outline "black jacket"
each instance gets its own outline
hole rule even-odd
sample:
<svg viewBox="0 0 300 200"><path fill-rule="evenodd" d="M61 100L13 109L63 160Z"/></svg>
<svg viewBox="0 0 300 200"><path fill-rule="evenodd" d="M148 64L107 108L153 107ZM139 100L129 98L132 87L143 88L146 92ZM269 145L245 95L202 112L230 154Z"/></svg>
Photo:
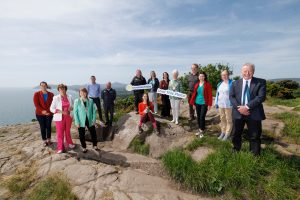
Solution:
<svg viewBox="0 0 300 200"><path fill-rule="evenodd" d="M132 79L131 84L131 85L136 86L141 85L145 85L146 83L147 85L146 80L142 75L140 78L136 76ZM134 90L134 94L140 93L144 93L144 90Z"/></svg>
<svg viewBox="0 0 300 200"><path fill-rule="evenodd" d="M150 91L151 92L157 92L157 90L159 87L159 81L156 77L155 80L154 78L155 82ZM152 79L151 77L149 80L148 78L148 83L149 85Z"/></svg>
<svg viewBox="0 0 300 200"><path fill-rule="evenodd" d="M115 90L111 88L110 90L106 89L103 89L101 93L101 97L103 100L104 107L114 106L114 102L116 98L116 92Z"/></svg>
<svg viewBox="0 0 300 200"><path fill-rule="evenodd" d="M263 102L265 101L266 97L266 80L258 78L253 77L251 80L250 87L250 100L247 105L249 108L250 114L249 118L252 120L263 120L266 118L263 107ZM233 118L236 119L241 119L242 117L238 110L238 106L242 105L241 101L243 90L243 79L239 79L239 80L233 82L230 91L230 96L229 94L230 101L233 107Z"/></svg>

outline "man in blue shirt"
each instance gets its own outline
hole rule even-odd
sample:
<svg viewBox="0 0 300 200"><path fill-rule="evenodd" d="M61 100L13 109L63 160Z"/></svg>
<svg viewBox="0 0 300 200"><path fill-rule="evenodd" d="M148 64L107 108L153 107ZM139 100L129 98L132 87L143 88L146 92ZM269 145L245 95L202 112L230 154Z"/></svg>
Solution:
<svg viewBox="0 0 300 200"><path fill-rule="evenodd" d="M96 83L96 78L95 76L91 76L91 84L88 84L87 86L88 94L89 98L93 99L93 100L97 107L100 121L102 122L103 120L102 116L101 103L100 99L101 93L100 84Z"/></svg>

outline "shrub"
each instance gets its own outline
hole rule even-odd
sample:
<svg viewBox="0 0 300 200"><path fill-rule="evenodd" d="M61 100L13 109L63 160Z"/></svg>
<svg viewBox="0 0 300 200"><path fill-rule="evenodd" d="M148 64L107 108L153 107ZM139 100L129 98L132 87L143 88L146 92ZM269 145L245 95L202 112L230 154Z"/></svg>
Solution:
<svg viewBox="0 0 300 200"><path fill-rule="evenodd" d="M294 90L299 88L299 83L295 81L291 80L283 80L275 82L281 87L289 89Z"/></svg>
<svg viewBox="0 0 300 200"><path fill-rule="evenodd" d="M228 71L231 76L233 72L229 64L224 64L218 63L216 64L209 64L205 66L199 68L199 71L203 71L207 74L208 78L208 80L211 84L214 90L218 87L217 86L218 83L221 79L221 72L224 70L228 70ZM185 74L178 79L181 81L184 93L186 93L188 90L188 82L187 78L190 73L186 74Z"/></svg>
<svg viewBox="0 0 300 200"><path fill-rule="evenodd" d="M293 90L291 89L285 88L281 88L283 89L280 89L277 95L278 98L285 99L293 99L295 98L293 94Z"/></svg>

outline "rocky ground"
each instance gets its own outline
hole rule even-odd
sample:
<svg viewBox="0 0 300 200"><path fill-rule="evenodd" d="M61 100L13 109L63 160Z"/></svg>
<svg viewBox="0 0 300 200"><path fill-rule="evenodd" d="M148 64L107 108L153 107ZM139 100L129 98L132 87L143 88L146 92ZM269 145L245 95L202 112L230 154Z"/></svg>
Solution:
<svg viewBox="0 0 300 200"><path fill-rule="evenodd" d="M144 156L134 153L128 148L133 138L137 136L137 126L138 116L133 113L129 113L121 118L116 125L116 134L113 140L98 143L100 151L92 150L89 142L87 154L81 153L80 143L77 134L76 129L72 129L72 134L77 147L62 154L56 154L55 149L55 144L50 147L43 147L40 137L39 127L36 122L20 125L9 126L0 128L0 180L14 173L19 167L24 165L33 161L36 168L36 175L39 180L57 172L63 173L71 183L73 192L79 199L96 200L102 199L127 200L169 200L182 199L186 200L207 199L211 198L194 194L181 188L169 179L163 168L159 157L165 152L170 149L183 146L189 143L194 138L193 129L194 124L191 129L187 121L183 119L180 125L171 124L167 119L158 119L161 129L160 135L151 134L143 136L145 143L150 144L150 151L149 156ZM279 121L269 119L264 122L264 127L274 131L281 132L284 125ZM201 147L194 152L192 156L195 160L200 161L213 151L212 149ZM216 110L213 110L208 113L208 122L215 125L218 121L218 116ZM0 185L0 199L7 199L10 195L8 190ZM187 117L187 105L182 110L182 116ZM273 112L275 108L266 107L267 113ZM145 125L145 133L149 127Z"/></svg>

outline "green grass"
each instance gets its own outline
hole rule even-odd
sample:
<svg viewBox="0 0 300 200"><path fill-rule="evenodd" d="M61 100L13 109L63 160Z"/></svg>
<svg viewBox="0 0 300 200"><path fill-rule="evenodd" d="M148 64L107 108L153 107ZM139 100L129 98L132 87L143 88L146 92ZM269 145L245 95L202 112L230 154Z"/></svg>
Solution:
<svg viewBox="0 0 300 200"><path fill-rule="evenodd" d="M291 107L296 107L300 105L300 98L292 99L282 99L278 98L268 97L266 102L268 102L266 103L273 106L276 105L281 105Z"/></svg>
<svg viewBox="0 0 300 200"><path fill-rule="evenodd" d="M285 112L281 113L277 113L273 115L274 117L275 118L283 121L285 125L283 132L284 132L284 136L288 137L295 141L297 143L299 143L300 141L300 115L296 113L288 112Z"/></svg>
<svg viewBox="0 0 300 200"><path fill-rule="evenodd" d="M295 111L296 111L300 112L300 106L298 106L293 109Z"/></svg>
<svg viewBox="0 0 300 200"><path fill-rule="evenodd" d="M37 183L29 193L26 199L29 200L72 200L76 199L75 195L72 192L71 187L68 181L60 174L56 174L46 178L40 182Z"/></svg>
<svg viewBox="0 0 300 200"><path fill-rule="evenodd" d="M55 125L51 127L51 131L52 133L56 133L56 126Z"/></svg>
<svg viewBox="0 0 300 200"><path fill-rule="evenodd" d="M129 148L130 148L136 153L138 153L144 155L149 155L150 147L150 145L148 144L144 144L139 137L135 137L130 144Z"/></svg>
<svg viewBox="0 0 300 200"><path fill-rule="evenodd" d="M31 166L26 166L22 168L17 170L15 174L11 176L4 182L4 186L14 195L18 196L22 194L23 192L29 188L31 183L34 182L35 178L35 173L36 173L35 169Z"/></svg>
<svg viewBox="0 0 300 200"><path fill-rule="evenodd" d="M231 151L231 147L229 142L221 142L214 138L205 137L203 141L196 139L184 149L177 149L167 152L162 158L163 163L170 176L175 180L194 192L208 194L212 196L219 196L226 199L273 199L277 200L286 199L297 199L300 189L300 158L284 158L277 154L275 150L270 146L263 150L260 157L253 156L248 150L249 145L245 144L241 152L234 154ZM192 159L188 150L194 150L200 146L209 146L214 148L215 152L207 156L205 160L197 162Z"/></svg>

